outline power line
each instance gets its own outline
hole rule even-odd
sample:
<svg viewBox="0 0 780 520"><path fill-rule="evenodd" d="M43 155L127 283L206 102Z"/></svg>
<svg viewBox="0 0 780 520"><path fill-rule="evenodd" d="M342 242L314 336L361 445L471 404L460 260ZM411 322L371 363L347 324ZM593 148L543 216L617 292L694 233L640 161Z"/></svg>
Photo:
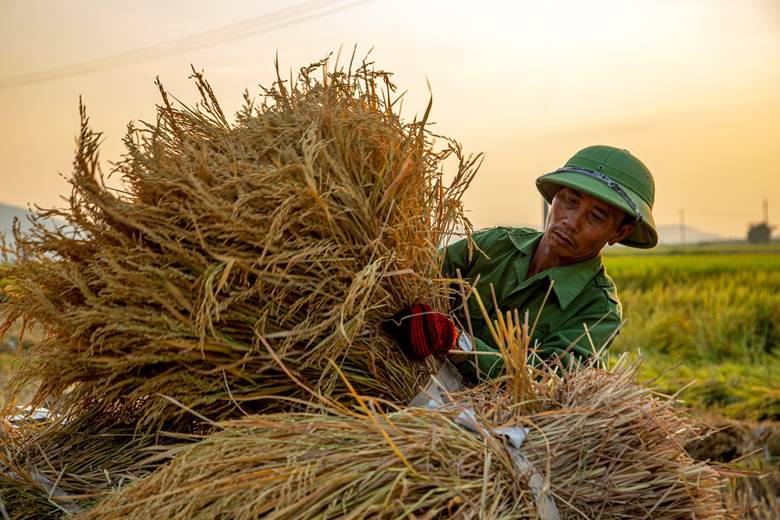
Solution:
<svg viewBox="0 0 780 520"><path fill-rule="evenodd" d="M127 65L152 61L160 58L173 56L222 44L322 17L352 8L372 0L310 0L305 2L246 20L203 32L145 47L75 64L0 79L0 90L116 68Z"/></svg>

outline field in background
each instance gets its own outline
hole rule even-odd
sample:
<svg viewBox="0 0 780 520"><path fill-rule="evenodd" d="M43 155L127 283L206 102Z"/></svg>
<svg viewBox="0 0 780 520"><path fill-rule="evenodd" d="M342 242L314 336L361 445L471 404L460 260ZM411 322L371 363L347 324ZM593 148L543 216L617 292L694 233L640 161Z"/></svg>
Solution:
<svg viewBox="0 0 780 520"><path fill-rule="evenodd" d="M610 250L604 260L609 274L615 279L623 305L626 324L610 350L616 354L626 352L644 358L639 375L663 393L673 394L683 389L680 399L720 430L691 449L695 457L734 464L741 468L755 471L765 476L740 481L737 492L753 498L739 500L759 509L752 518L774 518L780 510L780 247L776 244L761 246L713 244L702 246L671 246L631 254L631 249Z"/></svg>
<svg viewBox="0 0 780 520"><path fill-rule="evenodd" d="M780 254L780 241L776 240L768 244L750 244L743 242L731 242L727 241L698 244L689 244L659 245L651 249L639 249L627 247L621 245L610 247L606 250L607 257L622 256L649 256L684 255L712 255L756 253L763 254Z"/></svg>
<svg viewBox="0 0 780 520"><path fill-rule="evenodd" d="M672 393L693 382L681 396L687 404L738 419L780 420L780 258L780 254L769 254L770 249L745 246L747 253L732 249L728 254L717 254L707 245L699 252L689 245L688 254L607 255L604 260L609 273L616 281L624 307L625 327L612 346L612 352L641 353L645 361L641 373L646 379L658 377L658 387Z"/></svg>

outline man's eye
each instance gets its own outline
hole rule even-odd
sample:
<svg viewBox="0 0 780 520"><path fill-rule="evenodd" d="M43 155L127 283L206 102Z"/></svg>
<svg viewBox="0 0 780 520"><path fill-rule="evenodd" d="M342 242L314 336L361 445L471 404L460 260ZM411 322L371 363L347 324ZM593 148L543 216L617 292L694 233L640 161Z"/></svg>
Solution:
<svg viewBox="0 0 780 520"><path fill-rule="evenodd" d="M598 223L602 223L606 220L604 216L600 214L592 213L591 214L591 219Z"/></svg>

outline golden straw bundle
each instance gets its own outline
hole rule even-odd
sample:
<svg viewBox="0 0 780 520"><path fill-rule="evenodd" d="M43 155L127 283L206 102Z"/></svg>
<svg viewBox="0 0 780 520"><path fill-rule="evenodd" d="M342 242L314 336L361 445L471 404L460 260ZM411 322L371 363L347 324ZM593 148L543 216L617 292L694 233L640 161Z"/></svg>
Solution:
<svg viewBox="0 0 780 520"><path fill-rule="evenodd" d="M660 398L634 382L634 369L620 365L612 374L596 368L582 368L558 377L554 372L537 373L533 383L538 411L529 414L500 383L451 395L452 403L443 409L411 409L382 414L363 402L361 414L344 409L339 414L285 414L254 416L221 424L222 431L171 454L172 461L148 476L131 484L81 517L88 519L150 518L340 518L539 518L539 501L552 499L561 518L618 518L711 519L725 517L721 496L722 480L715 470L688 457L681 446L697 435L697 426L677 409L670 398ZM501 427L525 427L526 437L518 450L531 466L517 466L506 438L498 434ZM459 419L470 408L484 434L478 435L464 428ZM534 478L539 485L541 499L533 491ZM548 509L541 518L555 518Z"/></svg>
<svg viewBox="0 0 780 520"><path fill-rule="evenodd" d="M0 447L0 505L12 519L58 518L64 514L82 511L107 494L150 472L166 459L157 457L158 452L168 450L175 439L161 435L136 433L134 424L106 424L106 417L90 414L71 420L55 420L45 423L22 422L14 425L6 423L0 433L3 437ZM177 442L185 440L180 436Z"/></svg>
<svg viewBox="0 0 780 520"><path fill-rule="evenodd" d="M741 518L748 520L774 520L780 517L780 423L769 421L763 422L741 421L714 416L704 417L711 429L700 439L695 440L686 447L686 451L697 460L715 461L714 463L726 464L732 477L729 481L728 494L735 510L739 511Z"/></svg>
<svg viewBox="0 0 780 520"><path fill-rule="evenodd" d="M35 402L62 396L59 412L77 414L100 408L122 420L139 420L139 427L183 428L174 422L191 416L185 406L216 420L242 412L285 410L317 393L338 400L345 390L333 367L338 365L361 393L406 403L427 373L425 366L408 361L380 330L380 324L398 309L420 300L446 310L448 283L440 278L438 244L456 227L469 227L462 217L460 197L473 176L479 158L462 158L458 144L445 139L445 149L436 152L426 118L409 124L400 118L389 75L365 63L356 70L330 66L324 61L302 69L294 84L280 79L267 89L259 106L248 98L233 124L228 122L207 82L197 73L193 76L202 98L194 108L173 105L164 89L155 123L131 129L125 139L126 154L114 171L124 183L122 191L105 186L98 162L99 134L90 130L84 111L71 183L73 188L68 209L43 211L31 232L16 235L16 262L1 269L5 298L0 307L6 329L17 320L44 326L46 339L27 351L14 387L33 379L41 383ZM459 160L453 182L446 187L442 181L442 162L453 154ZM67 222L55 231L43 226L47 216Z"/></svg>

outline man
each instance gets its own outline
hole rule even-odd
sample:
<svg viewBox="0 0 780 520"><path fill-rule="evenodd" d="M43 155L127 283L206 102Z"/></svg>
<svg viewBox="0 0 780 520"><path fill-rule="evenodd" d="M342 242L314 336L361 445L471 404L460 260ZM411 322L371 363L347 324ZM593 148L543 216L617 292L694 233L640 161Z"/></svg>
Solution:
<svg viewBox="0 0 780 520"><path fill-rule="evenodd" d="M537 178L536 187L551 205L544 231L540 232L527 228L494 228L473 234L474 248L470 248L466 239L446 247L443 268L445 275L453 277L461 276L473 284L491 317L495 317L493 290L499 309L503 311L518 309L522 316L527 309L533 320L542 308L532 339L538 344L537 358L548 362L557 358L565 364L590 358L605 350L621 327L622 311L614 283L605 271L600 254L603 247L617 243L639 248L652 248L658 241L652 213L654 198L654 181L647 167L627 151L608 146L592 146L577 152L562 168ZM395 316L393 334L405 350L417 359L459 350L470 352L475 350L481 355L452 357L456 363L466 357L473 361L459 363L462 371L472 376L493 377L503 372L503 362L495 346L476 302L471 298L468 305L471 326L466 325L465 312L457 312L460 328L445 315L419 303Z"/></svg>

